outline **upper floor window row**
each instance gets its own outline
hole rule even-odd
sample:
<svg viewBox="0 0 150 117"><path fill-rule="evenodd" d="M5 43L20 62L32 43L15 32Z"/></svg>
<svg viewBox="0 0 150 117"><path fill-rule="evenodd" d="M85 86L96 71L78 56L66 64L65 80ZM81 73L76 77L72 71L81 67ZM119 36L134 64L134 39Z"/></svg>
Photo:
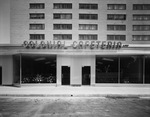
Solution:
<svg viewBox="0 0 150 117"><path fill-rule="evenodd" d="M150 19L150 14L134 14L133 16L133 20L136 21L149 21Z"/></svg>
<svg viewBox="0 0 150 117"><path fill-rule="evenodd" d="M98 18L98 14L79 14L79 19L83 19L92 20L97 20Z"/></svg>
<svg viewBox="0 0 150 117"><path fill-rule="evenodd" d="M118 31L125 31L126 29L126 25L107 25L107 30L113 31L117 30Z"/></svg>
<svg viewBox="0 0 150 117"><path fill-rule="evenodd" d="M32 30L44 30L45 28L45 24L30 24L29 27L30 25L29 29Z"/></svg>
<svg viewBox="0 0 150 117"><path fill-rule="evenodd" d="M72 19L72 14L70 13L55 13L54 15L53 13L53 18L56 19Z"/></svg>
<svg viewBox="0 0 150 117"><path fill-rule="evenodd" d="M133 31L150 31L150 25L133 25Z"/></svg>
<svg viewBox="0 0 150 117"><path fill-rule="evenodd" d="M150 4L133 4L133 10L150 10Z"/></svg>
<svg viewBox="0 0 150 117"><path fill-rule="evenodd" d="M132 41L150 41L150 35L133 35L132 37Z"/></svg>
<svg viewBox="0 0 150 117"><path fill-rule="evenodd" d="M53 24L53 29L56 30L71 30L72 28L72 24Z"/></svg>
<svg viewBox="0 0 150 117"><path fill-rule="evenodd" d="M107 20L126 20L126 15L124 14L107 14Z"/></svg>
<svg viewBox="0 0 150 117"><path fill-rule="evenodd" d="M94 9L92 10L98 9L98 4L88 4L80 3L79 5L79 9Z"/></svg>
<svg viewBox="0 0 150 117"><path fill-rule="evenodd" d="M43 3L30 3L29 8L32 9L44 9L45 8L45 4Z"/></svg>
<svg viewBox="0 0 150 117"><path fill-rule="evenodd" d="M107 4L107 9L110 10L126 10L126 4Z"/></svg>
<svg viewBox="0 0 150 117"><path fill-rule="evenodd" d="M114 41L112 40L117 41L125 41L126 39L126 35L107 35L107 40Z"/></svg>
<svg viewBox="0 0 150 117"><path fill-rule="evenodd" d="M99 37L95 34L79 34L79 40L97 40L98 38Z"/></svg>
<svg viewBox="0 0 150 117"><path fill-rule="evenodd" d="M54 3L53 6L54 9L72 9L72 3Z"/></svg>
<svg viewBox="0 0 150 117"><path fill-rule="evenodd" d="M53 34L53 39L56 40L72 40L72 34Z"/></svg>
<svg viewBox="0 0 150 117"><path fill-rule="evenodd" d="M96 24L79 24L79 30L98 30L98 25Z"/></svg>
<svg viewBox="0 0 150 117"><path fill-rule="evenodd" d="M30 34L30 40L44 40L45 39L45 35L43 34Z"/></svg>
<svg viewBox="0 0 150 117"><path fill-rule="evenodd" d="M45 14L43 13L30 13L30 19L45 19Z"/></svg>

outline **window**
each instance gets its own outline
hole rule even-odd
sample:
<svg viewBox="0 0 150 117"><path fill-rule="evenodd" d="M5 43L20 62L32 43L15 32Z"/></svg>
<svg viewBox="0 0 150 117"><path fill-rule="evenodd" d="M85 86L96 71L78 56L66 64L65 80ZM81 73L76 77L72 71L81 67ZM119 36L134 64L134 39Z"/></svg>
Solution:
<svg viewBox="0 0 150 117"><path fill-rule="evenodd" d="M133 41L150 41L150 35L133 35L132 38Z"/></svg>
<svg viewBox="0 0 150 117"><path fill-rule="evenodd" d="M126 20L126 15L124 14L107 14L107 20Z"/></svg>
<svg viewBox="0 0 150 117"><path fill-rule="evenodd" d="M118 57L110 57L102 56L104 57L96 56L96 83L118 83L118 76L119 68Z"/></svg>
<svg viewBox="0 0 150 117"><path fill-rule="evenodd" d="M107 35L107 40L122 41L125 41L126 40L126 36L124 35Z"/></svg>
<svg viewBox="0 0 150 117"><path fill-rule="evenodd" d="M44 40L45 39L45 35L43 34L30 34L30 40Z"/></svg>
<svg viewBox="0 0 150 117"><path fill-rule="evenodd" d="M111 30L124 31L126 30L126 25L107 25L107 30Z"/></svg>
<svg viewBox="0 0 150 117"><path fill-rule="evenodd" d="M53 18L56 19L72 19L72 14L68 13L66 14L60 13L62 14L58 13L54 13L56 14L53 14Z"/></svg>
<svg viewBox="0 0 150 117"><path fill-rule="evenodd" d="M54 30L71 30L72 28L72 24L54 24L53 26Z"/></svg>
<svg viewBox="0 0 150 117"><path fill-rule="evenodd" d="M150 25L133 25L133 31L150 31Z"/></svg>
<svg viewBox="0 0 150 117"><path fill-rule="evenodd" d="M79 34L79 40L97 40L97 35L93 34L92 35L88 34Z"/></svg>
<svg viewBox="0 0 150 117"><path fill-rule="evenodd" d="M81 4L80 2L79 7L79 9L94 9L92 10L97 9L98 9L98 4Z"/></svg>
<svg viewBox="0 0 150 117"><path fill-rule="evenodd" d="M44 19L45 18L45 14L43 13L30 13L30 19Z"/></svg>
<svg viewBox="0 0 150 117"><path fill-rule="evenodd" d="M133 20L136 21L149 21L150 19L150 14L134 14L133 16Z"/></svg>
<svg viewBox="0 0 150 117"><path fill-rule="evenodd" d="M97 30L98 28L97 24L79 24L79 30Z"/></svg>
<svg viewBox="0 0 150 117"><path fill-rule="evenodd" d="M143 83L143 64L142 60L143 60L142 56L127 55L129 56L120 57L120 83Z"/></svg>
<svg viewBox="0 0 150 117"><path fill-rule="evenodd" d="M72 34L53 34L53 39L56 40L72 40Z"/></svg>
<svg viewBox="0 0 150 117"><path fill-rule="evenodd" d="M44 9L45 8L45 4L43 3L30 3L30 9Z"/></svg>
<svg viewBox="0 0 150 117"><path fill-rule="evenodd" d="M98 18L98 14L79 14L79 19L84 19L93 20L97 20Z"/></svg>
<svg viewBox="0 0 150 117"><path fill-rule="evenodd" d="M45 28L45 24L30 24L30 28L28 29L33 30L44 30Z"/></svg>
<svg viewBox="0 0 150 117"><path fill-rule="evenodd" d="M133 4L133 10L150 10L150 4Z"/></svg>
<svg viewBox="0 0 150 117"><path fill-rule="evenodd" d="M107 7L108 10L126 10L126 4L108 4Z"/></svg>
<svg viewBox="0 0 150 117"><path fill-rule="evenodd" d="M72 9L72 4L70 3L54 3L53 6L54 9Z"/></svg>

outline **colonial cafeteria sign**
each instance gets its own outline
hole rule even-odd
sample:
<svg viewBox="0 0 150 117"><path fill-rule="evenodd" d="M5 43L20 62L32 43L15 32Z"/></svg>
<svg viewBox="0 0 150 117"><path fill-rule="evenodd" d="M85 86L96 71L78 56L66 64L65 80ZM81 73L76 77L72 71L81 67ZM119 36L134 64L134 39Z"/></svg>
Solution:
<svg viewBox="0 0 150 117"><path fill-rule="evenodd" d="M28 49L66 49L70 48L75 49L89 49L87 48L92 49L120 49L124 47L128 47L129 46L121 43L123 42L109 41L74 41L68 46L65 41L24 41L22 45L24 45L22 46Z"/></svg>

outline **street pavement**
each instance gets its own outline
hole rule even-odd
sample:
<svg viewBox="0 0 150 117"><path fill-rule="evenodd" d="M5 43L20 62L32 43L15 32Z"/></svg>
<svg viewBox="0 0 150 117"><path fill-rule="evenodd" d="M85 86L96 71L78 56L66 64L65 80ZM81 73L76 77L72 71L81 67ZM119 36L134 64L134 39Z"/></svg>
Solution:
<svg viewBox="0 0 150 117"><path fill-rule="evenodd" d="M150 99L146 99L128 98L114 98L94 97L4 97L6 98L2 97L0 99L0 117L150 117Z"/></svg>

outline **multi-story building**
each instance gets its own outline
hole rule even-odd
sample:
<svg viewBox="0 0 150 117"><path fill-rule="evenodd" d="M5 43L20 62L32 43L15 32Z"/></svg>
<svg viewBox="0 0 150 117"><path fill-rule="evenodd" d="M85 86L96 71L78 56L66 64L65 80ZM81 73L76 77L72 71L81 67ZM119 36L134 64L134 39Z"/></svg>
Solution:
<svg viewBox="0 0 150 117"><path fill-rule="evenodd" d="M21 85L29 84L44 83L50 85L100 85L104 84L123 85L133 85L137 84L142 85L150 84L150 0L0 0L0 84L2 85L23 84Z"/></svg>

